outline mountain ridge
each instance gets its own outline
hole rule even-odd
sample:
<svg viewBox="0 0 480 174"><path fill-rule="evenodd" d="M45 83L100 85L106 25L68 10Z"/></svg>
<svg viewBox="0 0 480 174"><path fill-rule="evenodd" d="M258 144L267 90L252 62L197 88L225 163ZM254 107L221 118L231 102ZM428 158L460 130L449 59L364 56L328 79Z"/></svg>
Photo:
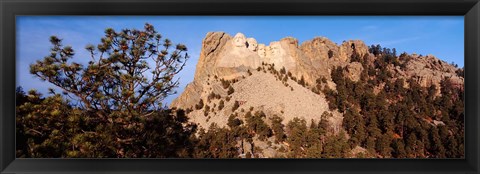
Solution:
<svg viewBox="0 0 480 174"><path fill-rule="evenodd" d="M221 79L229 80L248 75L247 71L256 69L263 64L273 64L278 72L283 67L294 76L299 79L303 77L306 83L310 84L314 84L317 79L325 77L330 88L335 88L335 84L330 80L331 68L338 66L347 67L349 71L348 75L353 81L357 81L363 68L359 62L351 62L354 51L371 64L373 64L376 58L373 54L369 52L369 48L362 40L353 40L345 41L339 46L325 37L316 37L310 40L304 42L299 45L298 40L292 37L286 37L276 41L272 42L268 45L262 44L258 44L254 38L246 38L242 33L238 33L233 37L224 32L208 32L202 43L202 50L196 68L193 82L187 85L184 92L176 99L172 102L170 106L180 108L189 107L198 102L202 96L198 94L204 89L202 83L210 76L216 76ZM445 62L431 55L423 56L414 54L406 56L414 61L409 61L406 71L398 67L388 67L391 72L402 78L408 78L412 77L417 78L418 82L423 86L428 86L432 84L438 84L443 77L452 77L458 84L463 84L463 78L459 77L455 74L456 68Z"/></svg>
<svg viewBox="0 0 480 174"><path fill-rule="evenodd" d="M254 38L247 38L242 33L238 33L233 37L224 32L209 32L202 42L202 49L197 65L193 82L187 85L183 93L173 101L170 107L185 110L191 122L196 123L201 129L208 130L211 126L226 127L232 127L230 122L235 119L242 120L240 124L251 118L252 112L259 116L268 126L273 126L273 119L280 119L283 126L298 122L299 118L306 121L306 125L320 123L324 118L328 124L329 134L349 139L361 136L352 134L352 120L361 110L349 103L351 95L344 99L337 91L337 86L335 82L339 83L343 94L349 84L361 81L369 83L374 96L379 96L391 93L390 88L409 88L410 83L397 83L400 78L404 81L413 80L422 87L432 87L437 91L434 95L441 95L440 84L447 77L454 84L463 85L464 79L462 75L463 70L447 63L431 55L423 56L414 54L410 55L405 53L397 56L395 50L383 49L378 45L369 47L362 40L350 40L338 45L324 37L317 37L299 44L297 39L288 37L272 42L268 45L258 44ZM274 141L272 136L268 141L261 140L261 133L249 143L240 143L241 149L250 149L254 146L260 148L263 153L255 153L263 157L273 157L284 154L276 149L281 147L289 149L290 145L286 142L269 144ZM369 153L363 146L357 145L351 150L352 155ZM431 124L436 125L445 123L425 115L421 120L432 120ZM342 82L342 75L353 82ZM398 134L389 132L388 136L402 137ZM253 148L240 154L248 152L255 154ZM355 118L359 121L365 118ZM386 102L393 102L387 98ZM363 129L359 127L354 129Z"/></svg>

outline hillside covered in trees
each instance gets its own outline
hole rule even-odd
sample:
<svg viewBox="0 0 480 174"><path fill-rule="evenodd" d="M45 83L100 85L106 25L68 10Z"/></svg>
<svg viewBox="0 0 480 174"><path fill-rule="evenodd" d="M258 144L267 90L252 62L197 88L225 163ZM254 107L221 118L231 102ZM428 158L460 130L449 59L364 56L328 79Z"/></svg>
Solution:
<svg viewBox="0 0 480 174"><path fill-rule="evenodd" d="M285 38L269 45L259 44L252 38L247 38L241 33L234 37L222 32L211 32L205 37L194 80L168 108L162 106L163 100L173 93L179 82L176 76L183 68L188 58L187 47L181 44L173 45L171 41L162 37L149 23L143 30L129 29L118 31L106 28L105 35L97 46L89 45L85 48L91 53L91 61L85 65L75 62L73 48L62 45L62 39L52 36L50 40L52 44L51 54L30 65L31 74L60 88L60 92L53 90L45 96L34 90L24 91L21 87L17 88L17 157L32 158L68 157L109 158L356 158L464 158L464 104L463 69L434 57L403 53L398 56L395 49L383 48L379 45L366 46L362 41L346 41L339 46L325 38L316 38L301 44L293 38Z"/></svg>

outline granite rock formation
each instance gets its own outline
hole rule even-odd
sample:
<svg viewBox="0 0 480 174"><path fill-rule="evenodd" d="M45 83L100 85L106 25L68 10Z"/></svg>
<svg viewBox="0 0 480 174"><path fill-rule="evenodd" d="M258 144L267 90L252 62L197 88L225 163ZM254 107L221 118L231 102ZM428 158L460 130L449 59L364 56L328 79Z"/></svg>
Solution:
<svg viewBox="0 0 480 174"><path fill-rule="evenodd" d="M189 83L181 95L173 101L170 107L190 109L189 116L193 122L197 123L202 127L207 128L209 124L214 123L224 127L230 114L248 110L252 107L256 110L261 110L270 115L278 115L284 118L284 124L295 117L303 117L307 120L318 120L324 111L331 112L335 115L330 120L334 127L341 127L342 115L335 111L329 111L325 97L321 92L318 96L310 90L309 85L315 84L316 80L325 77L330 88L335 90L335 85L330 76L332 69L337 66L347 67L347 76L354 81L358 80L363 69L360 63L351 61L352 54L357 54L371 63L375 61L375 56L369 52L369 47L361 40L351 40L338 44L324 37L317 37L299 44L297 39L288 37L267 44L259 43L253 38L248 38L240 32L233 37L223 32L209 32L204 39L193 82ZM457 68L433 56L420 56L413 54L399 60L407 62L405 68L395 67L388 67L389 70L395 74L395 78L414 78L423 86L438 85L443 77L451 77L455 83L463 85L463 78L456 74ZM263 70L267 65L272 66L277 71L284 69L298 79L304 79L306 86L299 85L289 78L284 84L281 79L276 79L274 75L257 70L260 66ZM222 87L222 80L237 82L231 84L235 92L230 95L227 88ZM201 99L210 110L200 109L194 109ZM233 111L235 101L240 102L239 108ZM216 99L208 98L211 94L217 95ZM223 109L219 109L220 101L224 104Z"/></svg>

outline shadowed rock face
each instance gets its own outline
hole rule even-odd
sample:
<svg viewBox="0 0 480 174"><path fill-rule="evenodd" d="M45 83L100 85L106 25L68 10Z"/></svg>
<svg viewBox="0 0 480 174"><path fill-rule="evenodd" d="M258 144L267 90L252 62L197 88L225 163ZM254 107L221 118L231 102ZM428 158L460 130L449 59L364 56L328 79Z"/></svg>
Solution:
<svg viewBox="0 0 480 174"><path fill-rule="evenodd" d="M317 95L309 90L300 92L302 87L292 83L292 88L295 88L295 96L290 96L289 91L279 87L282 83L266 76L273 76L267 73L263 74L255 70L264 63L273 64L277 71L284 68L299 80L302 76L307 84L314 84L318 78L325 77L330 88L335 89L335 85L331 80L330 74L332 69L337 66L347 67L346 75L354 81L358 80L363 69L362 65L357 62L351 62L351 56L355 52L372 63L376 58L368 52L368 48L363 41L357 40L345 41L339 45L324 37L316 37L299 45L297 38L288 37L266 44L257 42L254 38L249 38L239 32L233 37L223 32L209 32L203 40L201 53L196 68L194 81L188 85L183 93L171 103L171 107L184 108L182 109L193 108L201 100L206 101L210 93L220 94L223 101L228 94L221 86L217 79L241 79L234 85L236 92L231 97L240 100L253 100L252 96L260 96L262 101L246 102L245 110L251 106L257 108L269 108L275 114L281 110L286 112L312 106L320 109L315 113L321 113L326 110L323 94L313 98L308 95ZM410 59L403 70L399 67L386 67L392 72L396 78L409 78L413 77L423 86L428 86L434 84L438 85L441 79L451 76L455 83L463 84L463 78L456 75L456 68L432 56L421 57L416 55L408 55ZM232 112L214 110L209 115L213 120L221 125L226 122L227 118ZM194 122L206 122L202 112L193 111ZM256 73L251 77L261 81L254 83L250 79L248 71ZM227 110L231 110L232 101L225 103ZM303 113L309 118L315 118L308 112ZM311 98L312 101L301 100L297 97L306 98ZM210 105L218 105L218 101L214 101ZM273 105L260 104L263 103L277 103ZM270 90L280 90L282 93ZM243 80L242 76L248 77ZM263 83L268 83L266 87Z"/></svg>

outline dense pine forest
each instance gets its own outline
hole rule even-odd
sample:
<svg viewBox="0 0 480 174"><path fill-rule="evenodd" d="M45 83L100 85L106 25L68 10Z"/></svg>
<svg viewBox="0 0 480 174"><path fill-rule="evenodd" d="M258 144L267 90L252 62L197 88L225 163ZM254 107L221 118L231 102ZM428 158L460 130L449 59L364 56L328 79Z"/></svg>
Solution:
<svg viewBox="0 0 480 174"><path fill-rule="evenodd" d="M371 46L371 53L377 55L374 64L370 65L358 55L351 61L359 61L364 68L359 81L354 82L344 76L345 68L338 67L332 71L332 79L337 85L336 92L328 88L324 90L330 105L330 109L336 109L344 113L343 126L351 137L348 141L351 148L357 145L367 148L370 153L380 157L407 158L458 158L464 156L464 88L453 83L446 77L440 83L440 92L434 84L429 87L422 87L412 78L406 80L398 78L394 80L390 72L385 68L390 64L398 64L401 68L408 60L401 65L397 59L408 59L407 55L403 54L398 57L388 49L381 50L381 46ZM383 83L383 89L375 93L375 87Z"/></svg>

